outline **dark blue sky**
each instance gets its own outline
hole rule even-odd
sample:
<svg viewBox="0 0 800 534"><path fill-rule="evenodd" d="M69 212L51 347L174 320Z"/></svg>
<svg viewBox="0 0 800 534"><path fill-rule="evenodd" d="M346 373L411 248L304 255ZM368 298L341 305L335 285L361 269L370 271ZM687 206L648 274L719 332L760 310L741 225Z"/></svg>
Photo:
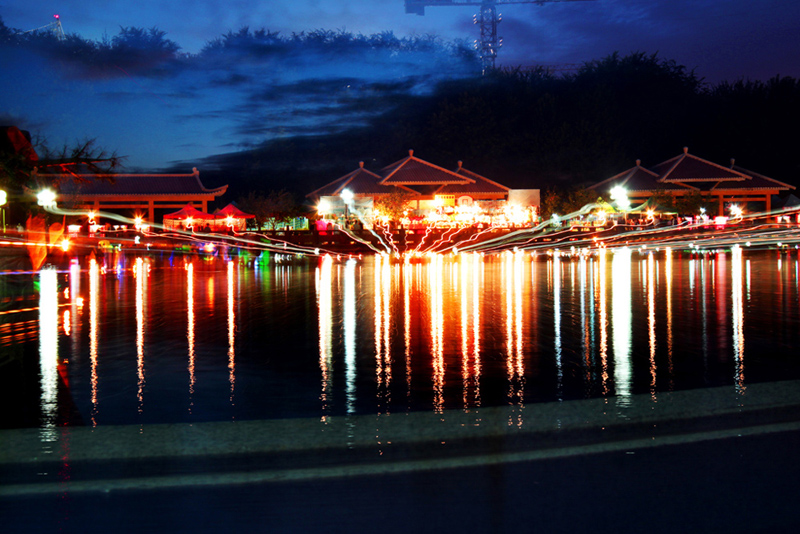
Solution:
<svg viewBox="0 0 800 534"><path fill-rule="evenodd" d="M172 67L158 73L128 70L112 76L50 58L13 56L0 57L0 67L19 81L15 87L0 90L0 123L11 122L45 137L52 146L78 139L96 138L99 144L126 157L130 168L162 167L178 163L190 166L208 156L247 148L274 137L317 132L334 132L386 107L366 104L375 95L388 106L393 95L426 91L437 78L467 76L463 65L443 55L408 54L386 57L298 57L267 61L242 55L181 69ZM498 31L504 42L498 58L498 65L571 64L603 57L615 51L656 53L694 70L709 83L744 78L764 80L776 75L800 77L800 2L736 0L597 0L530 5L501 5L503 19ZM479 29L471 21L477 7L427 7L425 17L405 14L403 0L276 0L270 1L218 0L84 0L78 3L52 0L0 0L0 15L8 27L25 30L47 25L58 12L66 32L92 40L115 37L121 27L159 28L188 53L197 54L207 42L240 27L265 28L284 35L318 29L341 30L368 35L388 30L399 37L435 35L446 41L474 41Z"/></svg>

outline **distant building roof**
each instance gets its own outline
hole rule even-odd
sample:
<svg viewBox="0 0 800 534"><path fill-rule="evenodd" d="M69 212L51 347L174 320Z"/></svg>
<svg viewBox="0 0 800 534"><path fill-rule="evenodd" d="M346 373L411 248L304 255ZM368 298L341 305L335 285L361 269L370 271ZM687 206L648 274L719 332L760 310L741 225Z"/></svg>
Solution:
<svg viewBox="0 0 800 534"><path fill-rule="evenodd" d="M409 156L382 169L380 174L384 177L380 184L387 185L429 185L464 184L475 181L413 156L413 150L409 150Z"/></svg>
<svg viewBox="0 0 800 534"><path fill-rule="evenodd" d="M306 195L310 198L326 196L339 196L344 189L350 190L355 196L372 197L394 193L400 190L419 197L433 196L439 194L481 196L494 199L501 195L506 197L510 189L498 183L463 168L461 163L456 171L451 171L415 157L410 149L408 157L386 166L377 173L364 169L364 162L359 162L359 168Z"/></svg>
<svg viewBox="0 0 800 534"><path fill-rule="evenodd" d="M688 148L684 148L684 153L648 169L642 167L640 161L636 161L636 166L612 177L593 185L588 188L598 190L607 187L609 188L620 185L630 192L646 193L660 191L670 192L679 191L754 191L758 190L771 191L783 191L795 188L793 186L734 165L728 167L708 161L688 153Z"/></svg>
<svg viewBox="0 0 800 534"><path fill-rule="evenodd" d="M324 186L306 195L307 197L338 196L342 190L347 189L357 196L368 196L386 194L390 194L396 190L396 187L381 185L382 177L364 168L364 162L359 162L359 168Z"/></svg>
<svg viewBox="0 0 800 534"><path fill-rule="evenodd" d="M472 181L459 184L451 184L445 185L439 189L438 194L468 195L481 194L498 194L507 195L510 189L509 188L464 168L460 160L455 173Z"/></svg>
<svg viewBox="0 0 800 534"><path fill-rule="evenodd" d="M608 189L618 186L622 186L627 190L633 192L639 192L662 191L695 189L690 186L676 183L660 182L658 174L641 166L641 161L638 159L635 166L612 177L602 181L589 187L589 189L599 190L608 187Z"/></svg>
<svg viewBox="0 0 800 534"><path fill-rule="evenodd" d="M72 175L66 174L48 175L60 181L58 188L61 195L76 195L87 199L93 197L162 197L187 197L210 196L216 197L226 193L227 185L212 189L208 189L201 183L197 169L193 169L192 174L104 174Z"/></svg>
<svg viewBox="0 0 800 534"><path fill-rule="evenodd" d="M742 181L749 180L749 176L724 166L713 163L688 153L686 146L682 154L655 166L652 170L659 174L659 181L672 183L734 181Z"/></svg>

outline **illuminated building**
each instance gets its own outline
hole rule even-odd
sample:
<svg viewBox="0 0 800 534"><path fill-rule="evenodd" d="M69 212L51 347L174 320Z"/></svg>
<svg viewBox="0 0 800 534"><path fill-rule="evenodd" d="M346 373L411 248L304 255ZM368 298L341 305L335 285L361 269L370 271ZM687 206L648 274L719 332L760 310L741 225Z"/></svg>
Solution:
<svg viewBox="0 0 800 534"><path fill-rule="evenodd" d="M457 207L478 207L487 212L503 209L515 191L503 185L464 168L460 161L455 172L418 158L411 149L408 156L375 172L364 168L364 162L360 162L359 168L308 194L307 198L319 200L328 210L328 214L339 214L344 212L344 205L341 196L342 191L347 190L353 193L353 204L365 210L372 210L374 200L400 192L407 195L406 206L409 212L420 217L434 211L443 211L452 216ZM516 196L531 201L533 206L538 205L538 190L524 190L525 194Z"/></svg>
<svg viewBox="0 0 800 534"><path fill-rule="evenodd" d="M205 187L200 180L199 172L196 168L189 174L48 174L47 178L58 184L59 198L68 199L72 207L95 211L114 212L129 216L133 213L143 214L147 221L156 222L156 210L172 210L182 208L188 204L206 212L209 204L227 191L227 185L211 189Z"/></svg>
<svg viewBox="0 0 800 534"><path fill-rule="evenodd" d="M603 195L616 186L624 187L630 200L637 202L644 202L655 194L662 194L677 198L699 194L710 202L716 202L719 216L724 215L726 205L733 203L757 202L764 211L771 211L771 197L794 188L793 186L734 165L734 160L727 166L716 164L688 153L688 148L684 148L683 153L650 168L643 167L638 159L634 167L589 187Z"/></svg>

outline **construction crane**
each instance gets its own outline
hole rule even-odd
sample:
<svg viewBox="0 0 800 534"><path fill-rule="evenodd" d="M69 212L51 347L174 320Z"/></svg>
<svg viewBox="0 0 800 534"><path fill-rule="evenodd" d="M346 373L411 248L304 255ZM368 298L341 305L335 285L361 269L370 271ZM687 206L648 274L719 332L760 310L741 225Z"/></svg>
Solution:
<svg viewBox="0 0 800 534"><path fill-rule="evenodd" d="M40 27L25 31L19 33L23 34L35 32L42 30L47 30L52 32L60 42L66 39L65 33L64 33L60 18L60 15L56 14L54 16L55 20L46 25Z"/></svg>
<svg viewBox="0 0 800 534"><path fill-rule="evenodd" d="M541 5L545 3L558 2L589 1L590 0L405 0L405 9L407 14L425 15L425 7L454 6L480 6L480 12L473 17L474 24L480 24L480 39L477 43L483 74L495 68L495 61L498 49L502 44L502 39L498 37L497 26L501 18L497 11L497 6L503 4L536 4Z"/></svg>

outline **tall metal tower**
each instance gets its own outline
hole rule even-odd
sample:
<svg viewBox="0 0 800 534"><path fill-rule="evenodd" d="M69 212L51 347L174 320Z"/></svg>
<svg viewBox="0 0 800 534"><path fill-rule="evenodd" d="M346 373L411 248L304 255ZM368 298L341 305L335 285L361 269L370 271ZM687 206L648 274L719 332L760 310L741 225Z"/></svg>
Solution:
<svg viewBox="0 0 800 534"><path fill-rule="evenodd" d="M405 9L407 14L424 15L425 7L454 6L480 6L480 12L473 17L474 23L480 25L480 40L476 42L482 66L482 70L484 74L495 67L495 61L498 49L502 44L502 39L498 37L497 26L501 18L497 11L497 6L503 4L536 4L541 5L545 3L558 2L589 1L587 0L405 0Z"/></svg>
<svg viewBox="0 0 800 534"><path fill-rule="evenodd" d="M54 16L54 21L46 25L19 33L23 34L40 31L41 30L47 30L53 33L60 42L66 39L65 33L64 33L60 18L60 15L56 14Z"/></svg>

